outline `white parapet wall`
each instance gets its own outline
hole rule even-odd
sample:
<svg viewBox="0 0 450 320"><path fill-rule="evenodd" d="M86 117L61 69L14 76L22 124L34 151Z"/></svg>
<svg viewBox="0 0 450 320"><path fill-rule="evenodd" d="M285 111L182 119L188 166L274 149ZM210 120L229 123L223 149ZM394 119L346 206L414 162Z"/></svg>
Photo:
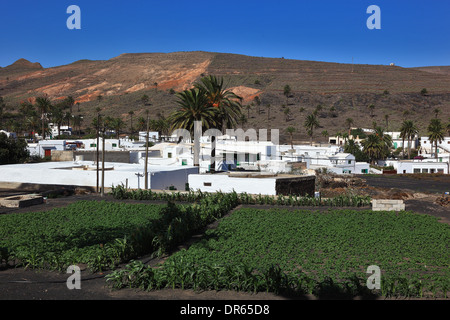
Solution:
<svg viewBox="0 0 450 320"><path fill-rule="evenodd" d="M405 210L405 205L403 201L403 200L380 199L373 199L372 202L372 210L375 211L401 211Z"/></svg>

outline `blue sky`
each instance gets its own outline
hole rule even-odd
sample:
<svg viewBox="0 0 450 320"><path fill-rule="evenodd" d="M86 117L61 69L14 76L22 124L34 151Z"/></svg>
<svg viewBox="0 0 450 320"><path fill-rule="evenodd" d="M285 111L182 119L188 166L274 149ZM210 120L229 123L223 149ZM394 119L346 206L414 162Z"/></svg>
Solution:
<svg viewBox="0 0 450 320"><path fill-rule="evenodd" d="M450 0L417 1L413 0L288 0L231 0L223 1L187 0L121 0L99 1L74 0L8 1L4 0L0 4L1 17L0 22L0 66L4 67L21 58L40 63L45 67L67 64L81 59L106 60L124 53L147 52L203 51L235 53L256 56L348 63L367 64L388 64L392 62L403 67L442 65L450 65ZM73 4L81 8L81 30L70 30L65 26L70 14L66 14L67 7ZM370 15L365 12L370 5L378 5L381 10L381 30L369 30L365 24Z"/></svg>

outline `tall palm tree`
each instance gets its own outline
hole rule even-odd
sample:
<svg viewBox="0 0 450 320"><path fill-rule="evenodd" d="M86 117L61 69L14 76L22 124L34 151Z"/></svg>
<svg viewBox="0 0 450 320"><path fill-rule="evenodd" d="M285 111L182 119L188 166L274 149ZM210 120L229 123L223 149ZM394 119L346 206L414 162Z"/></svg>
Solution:
<svg viewBox="0 0 450 320"><path fill-rule="evenodd" d="M348 134L350 137L351 131L351 126L353 125L354 121L352 118L347 118L345 121L345 123L348 128Z"/></svg>
<svg viewBox="0 0 450 320"><path fill-rule="evenodd" d="M79 115L75 115L73 119L73 123L74 127L77 127L78 129L78 137L80 137L81 127L81 125L83 121L83 116Z"/></svg>
<svg viewBox="0 0 450 320"><path fill-rule="evenodd" d="M375 105L372 104L368 106L368 107L370 111L370 116L373 117L374 117L374 115Z"/></svg>
<svg viewBox="0 0 450 320"><path fill-rule="evenodd" d="M284 88L284 94L286 98L286 105L288 105L288 99L291 93L291 89L289 85L285 85Z"/></svg>
<svg viewBox="0 0 450 320"><path fill-rule="evenodd" d="M204 94L207 100L207 104L211 107L215 108L216 112L216 122L219 127L218 129L222 130L228 128L232 128L236 126L242 114L242 106L241 104L242 98L230 90L225 87L223 77L219 78L213 75L209 75L200 79L199 81L194 84L194 87Z"/></svg>
<svg viewBox="0 0 450 320"><path fill-rule="evenodd" d="M46 97L37 97L36 100L36 106L41 115L42 126L41 135L42 133L42 138L45 139L45 130L46 132L45 123L46 115L49 111L51 107L51 103L49 99Z"/></svg>
<svg viewBox="0 0 450 320"><path fill-rule="evenodd" d="M411 147L411 142L414 137L418 134L418 129L417 127L412 120L405 120L402 124L400 131L401 136L403 140L403 142L406 137L408 144L408 159L410 159Z"/></svg>
<svg viewBox="0 0 450 320"><path fill-rule="evenodd" d="M376 127L374 133L376 135L379 137L381 146L382 148L380 154L380 158L381 158L385 159L389 154L390 150L392 146L392 136L390 135L385 133L383 128L381 127Z"/></svg>
<svg viewBox="0 0 450 320"><path fill-rule="evenodd" d="M182 128L188 130L193 137L194 135L194 165L198 166L199 162L199 137L194 132L195 121L201 121L202 127L207 129L214 128L217 124L218 119L216 112L217 111L216 107L210 104L208 98L203 89L196 88L192 88L176 94L177 98L178 109L170 115L168 119L172 129Z"/></svg>
<svg viewBox="0 0 450 320"><path fill-rule="evenodd" d="M383 144L379 136L375 134L370 134L372 135L368 135L365 139L361 141L361 145L363 146L363 151L369 158L372 164L374 164L376 159L379 159L381 156L383 148Z"/></svg>
<svg viewBox="0 0 450 320"><path fill-rule="evenodd" d="M129 111L128 113L130 117L130 137L133 136L133 119L134 111L130 110L132 111Z"/></svg>
<svg viewBox="0 0 450 320"><path fill-rule="evenodd" d="M444 128L440 120L441 119L433 118L435 119L431 119L428 129L429 138L430 142L435 144L435 157L437 160L438 156L438 143L441 143L444 139Z"/></svg>
<svg viewBox="0 0 450 320"><path fill-rule="evenodd" d="M317 129L320 125L316 115L313 113L306 117L304 124L304 126L307 131L308 135L310 135L310 145L312 145L312 140L314 129Z"/></svg>
<svg viewBox="0 0 450 320"><path fill-rule="evenodd" d="M57 106L52 106L50 112L51 112L51 116L52 122L57 124L58 132L58 137L60 134L60 129L62 124L64 120L64 114L62 109L60 106L56 105Z"/></svg>
<svg viewBox="0 0 450 320"><path fill-rule="evenodd" d="M115 130L116 134L116 138L119 139L120 135L120 133L121 129L125 126L125 122L120 118L113 118L112 125L111 125L114 130Z"/></svg>
<svg viewBox="0 0 450 320"><path fill-rule="evenodd" d="M295 127L289 126L286 130L286 132L290 135L291 149L295 149L293 147L293 135L296 130Z"/></svg>

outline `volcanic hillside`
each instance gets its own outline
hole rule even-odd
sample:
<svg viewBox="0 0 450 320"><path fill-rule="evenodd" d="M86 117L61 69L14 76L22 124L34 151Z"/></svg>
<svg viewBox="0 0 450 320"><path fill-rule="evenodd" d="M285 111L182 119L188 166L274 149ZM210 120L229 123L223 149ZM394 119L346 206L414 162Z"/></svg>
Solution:
<svg viewBox="0 0 450 320"><path fill-rule="evenodd" d="M345 119L352 118L356 127L372 127L374 121L390 130L397 130L402 120L411 119L415 121L424 135L429 119L435 116L434 109L440 109L439 115L446 123L450 115L450 67L405 68L387 65L358 65L247 56L234 54L203 52L176 52L172 53L147 53L123 54L109 60L82 60L66 65L44 69L40 64L21 59L9 66L0 69L0 93L11 112L18 112L19 103L26 100L33 102L36 97L45 95L55 102L71 95L78 103L74 113L82 113L85 119L83 126L88 127L97 107L101 107L104 114L122 118L129 124L128 111L134 111L133 118L143 115L146 109L150 109L153 117L169 115L176 107L176 98L174 92L190 88L200 77L211 74L224 77L228 86L243 98L243 104L252 106L243 110L248 119L240 124L245 128L277 128L283 131L290 125L298 129L294 137L298 140L306 139L306 132L303 126L304 118L319 106L318 112L321 128L316 129L315 140L326 140L320 133L326 130L330 135L346 129ZM284 95L284 88L288 84L292 90L288 96ZM141 97L145 94L150 97L149 103L143 103ZM261 102L259 106L252 100L258 95ZM367 107L371 104L376 106L371 110ZM425 87L427 94L420 93Z"/></svg>

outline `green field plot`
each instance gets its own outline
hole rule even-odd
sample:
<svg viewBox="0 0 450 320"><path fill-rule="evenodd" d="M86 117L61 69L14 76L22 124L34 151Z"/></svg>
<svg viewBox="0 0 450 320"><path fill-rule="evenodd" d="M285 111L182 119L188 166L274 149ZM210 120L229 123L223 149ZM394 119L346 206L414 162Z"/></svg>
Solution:
<svg viewBox="0 0 450 320"><path fill-rule="evenodd" d="M161 217L161 210L166 205L142 204L126 204L101 201L80 201L63 208L56 208L50 211L3 215L0 216L0 238L1 262L11 265L20 265L32 267L45 267L59 269L72 264L79 264L84 263L97 270L108 265L113 265L134 254L131 244L139 234L139 230L150 227L152 223Z"/></svg>
<svg viewBox="0 0 450 320"><path fill-rule="evenodd" d="M329 210L324 212L301 210L242 208L221 220L217 228L207 231L203 239L190 247L173 255L158 269L143 266L137 262L130 264L129 269L113 274L110 279L118 287L126 285L144 288L177 287L200 289L225 289L251 291L291 292L304 294L341 293L354 295L368 293L366 283L368 277L367 268L373 264L381 269L381 289L370 292L385 296L446 296L449 288L449 260L450 226L438 222L434 217L406 212L383 212L344 210ZM125 274L138 270L142 276L138 284L124 282Z"/></svg>

